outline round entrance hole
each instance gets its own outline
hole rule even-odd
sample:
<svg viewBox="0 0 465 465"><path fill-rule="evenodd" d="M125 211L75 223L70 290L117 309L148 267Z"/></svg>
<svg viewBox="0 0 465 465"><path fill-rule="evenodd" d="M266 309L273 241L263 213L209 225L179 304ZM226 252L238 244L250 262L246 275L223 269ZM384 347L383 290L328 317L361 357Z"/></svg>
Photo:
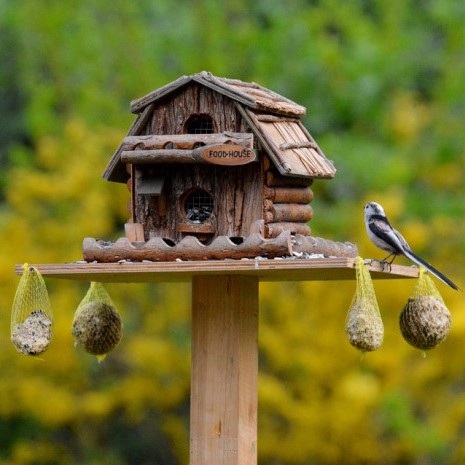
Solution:
<svg viewBox="0 0 465 465"><path fill-rule="evenodd" d="M187 195L184 201L184 211L187 217L191 222L201 224L199 223L203 223L211 217L214 205L212 196L206 191L202 189L195 189Z"/></svg>

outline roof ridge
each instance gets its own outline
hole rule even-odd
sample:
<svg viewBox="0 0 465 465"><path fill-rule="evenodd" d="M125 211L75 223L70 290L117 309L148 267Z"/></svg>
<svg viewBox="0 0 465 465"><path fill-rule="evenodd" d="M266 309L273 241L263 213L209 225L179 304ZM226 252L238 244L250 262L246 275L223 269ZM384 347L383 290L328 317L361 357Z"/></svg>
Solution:
<svg viewBox="0 0 465 465"><path fill-rule="evenodd" d="M255 82L248 82L237 79L216 76L207 70L189 75L184 75L173 81L149 93L142 97L131 102L131 111L134 113L140 113L145 107L161 98L166 96L183 86L193 81L199 84L207 87L251 108L289 116L302 117L306 112L306 108L279 94Z"/></svg>

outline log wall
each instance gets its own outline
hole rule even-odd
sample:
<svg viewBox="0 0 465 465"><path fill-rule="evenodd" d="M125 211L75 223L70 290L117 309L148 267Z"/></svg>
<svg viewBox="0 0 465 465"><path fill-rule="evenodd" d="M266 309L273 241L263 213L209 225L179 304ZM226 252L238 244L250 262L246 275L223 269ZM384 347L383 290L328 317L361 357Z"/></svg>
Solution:
<svg viewBox="0 0 465 465"><path fill-rule="evenodd" d="M271 238L279 236L284 231L305 236L311 235L311 230L307 223L313 216L313 209L309 204L313 199L313 192L308 186L313 182L307 178L287 177L280 175L266 154L262 158L263 176L264 181L263 190L263 215L264 223L263 232L266 237Z"/></svg>

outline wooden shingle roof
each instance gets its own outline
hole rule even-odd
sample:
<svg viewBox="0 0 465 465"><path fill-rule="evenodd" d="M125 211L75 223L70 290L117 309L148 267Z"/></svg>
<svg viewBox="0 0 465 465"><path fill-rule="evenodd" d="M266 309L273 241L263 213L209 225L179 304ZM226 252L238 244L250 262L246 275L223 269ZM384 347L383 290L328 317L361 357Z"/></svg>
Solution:
<svg viewBox="0 0 465 465"><path fill-rule="evenodd" d="M283 116L277 116L242 108L238 105L239 110L246 120L280 173L285 176L293 176L321 178L330 178L334 177L336 170L332 161L327 159L315 141L299 119Z"/></svg>
<svg viewBox="0 0 465 465"><path fill-rule="evenodd" d="M239 111L258 140L282 175L313 178L330 178L334 177L336 170L332 161L327 159L312 137L299 120L306 114L306 108L258 84L243 82L239 80L217 77L206 71L188 76L183 76L172 82L138 99L131 102L131 110L137 117L126 136L137 136L151 114L158 100L168 97L184 86L192 82L196 82L232 99ZM121 156L124 149L124 140L110 160L103 175L106 180L118 182L126 182L128 176Z"/></svg>
<svg viewBox="0 0 465 465"><path fill-rule="evenodd" d="M131 111L134 113L140 113L145 107L166 96L183 86L193 81L201 85L208 87L217 92L230 98L235 101L252 109L263 110L273 113L292 116L300 118L306 114L306 108L258 84L245 82L235 79L217 77L206 71L188 76L183 76L172 82L150 93L143 97L131 102Z"/></svg>

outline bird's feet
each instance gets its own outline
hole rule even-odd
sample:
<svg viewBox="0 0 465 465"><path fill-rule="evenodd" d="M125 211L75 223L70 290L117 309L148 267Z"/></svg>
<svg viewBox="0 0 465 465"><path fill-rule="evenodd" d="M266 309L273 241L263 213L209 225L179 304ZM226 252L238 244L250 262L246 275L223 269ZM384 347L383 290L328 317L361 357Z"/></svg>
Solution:
<svg viewBox="0 0 465 465"><path fill-rule="evenodd" d="M381 260L377 259L365 259L364 262L366 264L370 264L371 266L374 262L379 264L382 269L383 273L385 271L391 272L391 267L392 261L388 261L385 259Z"/></svg>

